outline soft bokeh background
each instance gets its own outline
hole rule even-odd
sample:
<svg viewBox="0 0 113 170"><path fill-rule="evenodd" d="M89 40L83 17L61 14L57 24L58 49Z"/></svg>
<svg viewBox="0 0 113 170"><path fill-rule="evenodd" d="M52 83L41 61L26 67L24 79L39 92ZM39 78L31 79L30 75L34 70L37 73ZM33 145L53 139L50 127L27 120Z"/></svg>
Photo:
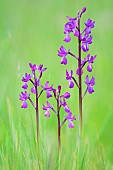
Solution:
<svg viewBox="0 0 113 170"><path fill-rule="evenodd" d="M62 39L64 38L63 31L64 23L68 20L64 17L68 15L74 17L81 8L87 6L87 10L82 19L84 23L90 16L91 19L96 21L95 29L92 30L93 36L93 43L90 47L90 52L92 55L97 54L97 58L94 64L93 74L96 78L95 92L92 96L88 95L84 98L83 107L83 146L82 165L81 169L97 170L104 169L113 170L113 87L113 72L112 74L113 61L113 0L107 0L100 1L90 0L85 1L79 0L41 0L1 0L0 3L0 78L0 157L0 170L15 169L38 169L38 161L35 143L35 114L33 109L31 106L26 110L21 109L21 103L19 100L19 94L21 91L21 78L26 71L30 71L28 65L29 62L38 64L43 63L48 69L43 77L43 82L48 80L56 86L60 83L63 87L63 92L68 89L68 84L65 78L65 68L74 69L76 64L73 59L70 58L69 64L65 67L65 66L60 65L60 59L57 55L57 51L61 45L71 48L73 52L77 53L77 42L74 38L71 43L65 45ZM53 170L58 168L56 159L57 147L57 122L53 114L49 120L43 116L43 111L41 111L40 123L41 155L41 165L40 169L51 169ZM77 158L78 120L75 123L75 129L71 130L65 125L62 130L62 139L63 151L60 165L61 169L77 169ZM72 95L69 104L73 112L78 116L78 105L77 100L78 96L77 89L69 90ZM40 109L45 101L44 94L40 101Z"/></svg>

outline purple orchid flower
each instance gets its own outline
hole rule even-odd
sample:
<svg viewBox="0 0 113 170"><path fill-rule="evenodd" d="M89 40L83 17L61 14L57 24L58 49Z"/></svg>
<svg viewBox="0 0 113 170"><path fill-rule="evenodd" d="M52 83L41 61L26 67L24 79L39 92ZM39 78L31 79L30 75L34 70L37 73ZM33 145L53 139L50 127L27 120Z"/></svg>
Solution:
<svg viewBox="0 0 113 170"><path fill-rule="evenodd" d="M86 21L88 22L85 22L86 27L94 28L95 24L95 21L92 21L90 18Z"/></svg>
<svg viewBox="0 0 113 170"><path fill-rule="evenodd" d="M30 74L26 73L25 72L25 77L22 77L22 81L24 82L28 82L30 80L32 76Z"/></svg>
<svg viewBox="0 0 113 170"><path fill-rule="evenodd" d="M82 39L81 38L82 44L82 46L81 47L84 52L87 52L89 49L89 44L92 44L92 36L90 35L91 36L87 36L86 33Z"/></svg>
<svg viewBox="0 0 113 170"><path fill-rule="evenodd" d="M82 48L83 51L86 52L89 50L89 44L93 43L92 42L92 35L88 35L91 34L91 29L94 28L95 22L96 21L93 22L92 20L88 19L86 23L85 21L86 28L84 30L85 33L83 38L81 38L82 44L81 48Z"/></svg>
<svg viewBox="0 0 113 170"><path fill-rule="evenodd" d="M64 98L62 101L60 98L59 102L61 106L65 107L67 104Z"/></svg>
<svg viewBox="0 0 113 170"><path fill-rule="evenodd" d="M49 81L47 81L43 87L43 90L46 90L46 97L48 98L52 97L51 91L53 90L53 85L51 86L49 86Z"/></svg>
<svg viewBox="0 0 113 170"><path fill-rule="evenodd" d="M70 98L70 94L71 93L67 92L65 93L63 93L65 94L59 97L66 99Z"/></svg>
<svg viewBox="0 0 113 170"><path fill-rule="evenodd" d="M67 63L67 58L65 57L69 54L70 48L67 52L66 49L62 46L61 46L59 51L58 49L58 56L62 57L61 61L61 65L62 64L66 65Z"/></svg>
<svg viewBox="0 0 113 170"><path fill-rule="evenodd" d="M28 107L28 105L26 101L29 99L30 95L31 94L29 94L25 91L26 92L21 92L20 98L19 99L23 101L22 104L21 108L25 108L24 109Z"/></svg>
<svg viewBox="0 0 113 170"><path fill-rule="evenodd" d="M40 76L42 76L42 72L46 71L47 69L48 68L43 68L43 64L40 64L37 68L37 69L40 73Z"/></svg>
<svg viewBox="0 0 113 170"><path fill-rule="evenodd" d="M69 84L69 88L73 88L74 87L74 83L72 82L73 72L71 69L70 74L66 69L66 79L68 80Z"/></svg>
<svg viewBox="0 0 113 170"><path fill-rule="evenodd" d="M36 91L34 86L31 88L31 92L34 94L36 94Z"/></svg>
<svg viewBox="0 0 113 170"><path fill-rule="evenodd" d="M64 34L70 34L72 31L73 33L73 31L76 27L77 24L76 19L77 18L72 18L68 16L67 17L69 20L70 21L66 23L64 27Z"/></svg>
<svg viewBox="0 0 113 170"><path fill-rule="evenodd" d="M66 100L67 99L71 98L70 97L70 94L71 93L67 92L63 95L59 96L59 102L61 106L65 107L67 105Z"/></svg>
<svg viewBox="0 0 113 170"><path fill-rule="evenodd" d="M90 56L90 54L88 54L87 57L88 62L87 71L92 72L93 67L92 64L93 64L96 57L96 55L94 56Z"/></svg>
<svg viewBox="0 0 113 170"><path fill-rule="evenodd" d="M64 108L65 112L68 113L68 116L66 116L66 120L70 121L69 122L68 127L70 128L74 128L74 125L72 121L76 120L76 118L74 117L72 117L72 112L71 112L69 107L66 105Z"/></svg>
<svg viewBox="0 0 113 170"><path fill-rule="evenodd" d="M23 83L25 84L21 87L25 90L28 88L28 84L27 83Z"/></svg>
<svg viewBox="0 0 113 170"><path fill-rule="evenodd" d="M78 37L79 36L79 32L76 28L77 24L77 19L76 18L72 18L68 16L67 17L69 20L70 21L66 23L64 27L64 34L66 34L65 39L64 37L64 42L68 43L69 41L70 43L71 39L69 35L72 31L73 32L75 37L76 35Z"/></svg>
<svg viewBox="0 0 113 170"><path fill-rule="evenodd" d="M71 36L70 38L69 34L66 34L65 39L64 37L64 42L68 43L69 42L71 41Z"/></svg>
<svg viewBox="0 0 113 170"><path fill-rule="evenodd" d="M43 110L46 110L45 114L44 115L44 116L49 117L50 117L50 110L53 109L53 105L51 105L47 100L46 102L47 106L44 106L43 104Z"/></svg>
<svg viewBox="0 0 113 170"><path fill-rule="evenodd" d="M86 35L89 35L91 33L91 29L94 28L95 22L96 21L93 22L92 20L88 19L87 22L83 23L86 25L85 31L84 29Z"/></svg>
<svg viewBox="0 0 113 170"><path fill-rule="evenodd" d="M87 89L90 95L91 94L94 92L93 86L95 85L95 78L92 76L91 80L89 80L89 76L87 74L86 79L86 81L85 82L87 86Z"/></svg>
<svg viewBox="0 0 113 170"><path fill-rule="evenodd" d="M35 64L29 63L29 65L33 73L35 70L37 70L37 65Z"/></svg>
<svg viewBox="0 0 113 170"><path fill-rule="evenodd" d="M27 83L31 78L33 76L29 75L31 74L25 73L25 77L22 77L22 82L23 80L24 84L22 87L25 91L28 87L28 84Z"/></svg>

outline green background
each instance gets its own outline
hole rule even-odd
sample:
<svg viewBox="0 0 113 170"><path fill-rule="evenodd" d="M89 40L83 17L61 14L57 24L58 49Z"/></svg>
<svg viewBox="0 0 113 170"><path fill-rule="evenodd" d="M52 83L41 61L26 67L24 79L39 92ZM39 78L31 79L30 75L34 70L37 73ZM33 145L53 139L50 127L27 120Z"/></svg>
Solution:
<svg viewBox="0 0 113 170"><path fill-rule="evenodd" d="M85 1L79 0L6 0L1 0L0 3L0 78L0 157L0 169L2 170L23 169L21 170L28 169L42 169L67 169L69 170L73 169L100 170L104 169L113 170L113 104L113 76L112 72L113 62L113 54L112 50L113 38L113 0L107 0L100 1L90 0ZM68 87L68 83L65 79L65 69L71 69L76 70L76 61L71 57L67 66L60 65L60 59L57 55L57 51L61 45L65 45L66 49L71 48L74 53L77 54L77 42L76 38L72 38L72 42L66 45L63 41L64 36L63 31L64 25L68 20L64 17L68 15L74 17L83 6L87 6L87 10L82 19L83 24L89 17L96 22L95 27L92 31L93 37L93 43L90 47L91 56L97 54L97 57L95 61L93 71L90 76L94 75L96 79L95 92L91 95L87 94L84 99L83 104L83 148L80 157L78 155L78 119L75 123L75 129L68 129L67 124L65 124L62 130L62 147L61 160L57 162L57 120L52 112L51 117L47 119L43 116L44 112L41 110L43 102L45 104L46 99L44 98L45 94L41 97L40 104L40 159L38 159L35 138L35 113L31 105L27 110L21 109L21 101L19 101L19 95L22 86L21 77L28 71L30 74L30 70L28 64L29 62L38 64L43 63L48 69L43 75L43 82L49 80L55 87L59 84L63 85L62 93L69 90L71 93L71 97L68 103L73 113L78 117L78 95L77 88L70 90ZM83 90L85 90L85 83L83 86ZM64 114L62 109L62 118ZM82 57L86 57L84 53Z"/></svg>

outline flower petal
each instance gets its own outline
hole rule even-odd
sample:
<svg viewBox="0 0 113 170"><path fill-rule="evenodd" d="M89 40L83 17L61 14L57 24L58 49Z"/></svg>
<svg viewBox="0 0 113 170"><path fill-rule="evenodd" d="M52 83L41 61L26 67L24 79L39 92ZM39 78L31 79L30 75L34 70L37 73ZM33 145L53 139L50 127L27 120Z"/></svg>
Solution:
<svg viewBox="0 0 113 170"><path fill-rule="evenodd" d="M70 98L70 94L71 93L67 92L62 96L67 99Z"/></svg>
<svg viewBox="0 0 113 170"><path fill-rule="evenodd" d="M94 91L93 87L91 86L89 86L88 89L89 94L92 94Z"/></svg>
<svg viewBox="0 0 113 170"><path fill-rule="evenodd" d="M92 72L93 67L92 64L88 64L87 69L88 72Z"/></svg>
<svg viewBox="0 0 113 170"><path fill-rule="evenodd" d="M36 92L35 87L32 87L31 90L32 93L35 94L36 94Z"/></svg>
<svg viewBox="0 0 113 170"><path fill-rule="evenodd" d="M77 30L74 31L74 36L78 37L79 35L79 31Z"/></svg>
<svg viewBox="0 0 113 170"><path fill-rule="evenodd" d="M67 63L67 59L64 57L62 57L61 61L61 65L62 64L66 65Z"/></svg>
<svg viewBox="0 0 113 170"><path fill-rule="evenodd" d="M74 87L74 83L73 82L69 80L69 88L73 88Z"/></svg>
<svg viewBox="0 0 113 170"><path fill-rule="evenodd" d="M74 125L72 121L69 121L68 127L70 128L74 128Z"/></svg>
<svg viewBox="0 0 113 170"><path fill-rule="evenodd" d="M47 90L46 95L47 99L48 98L52 97L52 95L49 90L48 92Z"/></svg>
<svg viewBox="0 0 113 170"><path fill-rule="evenodd" d="M28 88L28 84L26 83L21 87L26 90Z"/></svg>
<svg viewBox="0 0 113 170"><path fill-rule="evenodd" d="M21 108L25 108L24 109L28 107L28 105L25 100L24 102L23 100Z"/></svg>
<svg viewBox="0 0 113 170"><path fill-rule="evenodd" d="M51 112L47 111L46 112L44 115L44 116L49 117L50 117L50 113Z"/></svg>
<svg viewBox="0 0 113 170"><path fill-rule="evenodd" d="M68 43L69 41L70 43L71 39L69 35L67 34L65 38L64 37L64 42Z"/></svg>

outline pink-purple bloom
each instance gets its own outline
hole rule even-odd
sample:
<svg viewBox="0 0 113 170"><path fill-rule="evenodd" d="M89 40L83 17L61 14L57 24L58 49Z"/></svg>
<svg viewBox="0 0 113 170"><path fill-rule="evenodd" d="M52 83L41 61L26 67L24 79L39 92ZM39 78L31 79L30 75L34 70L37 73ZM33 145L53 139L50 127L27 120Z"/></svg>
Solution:
<svg viewBox="0 0 113 170"><path fill-rule="evenodd" d="M91 80L89 80L89 76L87 74L85 82L87 86L87 89L90 95L91 94L94 92L93 86L95 85L95 78L92 76Z"/></svg>
<svg viewBox="0 0 113 170"><path fill-rule="evenodd" d="M46 69L47 71L47 68L43 68L43 64L40 64L37 68L37 70L41 73L45 71Z"/></svg>
<svg viewBox="0 0 113 170"><path fill-rule="evenodd" d="M68 33L67 33L64 39L64 43L65 42L67 43L71 41L71 38Z"/></svg>
<svg viewBox="0 0 113 170"><path fill-rule="evenodd" d="M88 62L87 71L92 72L93 67L92 64L93 64L96 57L96 55L94 56L90 56L92 55L88 54L87 57Z"/></svg>
<svg viewBox="0 0 113 170"><path fill-rule="evenodd" d="M36 94L36 91L34 86L31 88L31 92L34 94Z"/></svg>
<svg viewBox="0 0 113 170"><path fill-rule="evenodd" d="M22 88L26 91L24 92L22 92L20 96L20 100L24 101L22 103L22 108L26 108L28 107L28 103L27 105L26 101L28 98L35 109L36 109L34 104L31 98L30 99L30 95L31 94L27 93L27 90L29 90L28 88L28 84L29 82L33 85L31 89L30 90L30 92L38 96L36 97L39 97L45 89L46 91L47 98L51 97L52 96L50 92L52 90L52 86L49 87L49 82L47 81L44 86L41 85L40 80L42 76L42 72L43 72L48 68L43 67L43 64L41 64L38 66L35 64L29 63L30 69L31 67L32 74L26 73L25 74L24 78L23 76L22 78L22 82L24 82L24 85L23 83ZM37 79L37 75L36 71L40 72L39 73L39 75ZM40 85L41 90L39 93L38 88Z"/></svg>
<svg viewBox="0 0 113 170"><path fill-rule="evenodd" d="M44 115L44 116L49 117L50 117L50 110L53 109L53 105L51 105L47 100L46 102L46 106L43 105L43 110L45 110L46 111Z"/></svg>
<svg viewBox="0 0 113 170"><path fill-rule="evenodd" d="M69 122L68 127L70 128L74 128L74 125L72 121L76 120L75 115L73 118L72 116L72 112L71 112L69 107L66 105L64 108L65 112L68 113L68 116L66 116L66 120L70 121Z"/></svg>
<svg viewBox="0 0 113 170"><path fill-rule="evenodd" d="M94 22L90 19L88 19L86 23L85 21L85 25L86 27L83 32L84 34L84 36L81 35L82 46L81 47L84 52L90 51L89 50L89 44L92 44L92 38L93 38L91 34L91 29L94 28L95 22L94 20Z"/></svg>
<svg viewBox="0 0 113 170"><path fill-rule="evenodd" d="M25 108L24 109L28 107L28 105L26 101L29 99L30 95L31 94L29 94L25 91L26 92L21 92L20 98L19 99L23 101L22 104L21 108Z"/></svg>
<svg viewBox="0 0 113 170"><path fill-rule="evenodd" d="M67 99L71 98L70 97L70 93L69 92L65 92L67 93L64 93L64 95L59 96L59 102L61 106L65 107L67 105L66 100Z"/></svg>
<svg viewBox="0 0 113 170"><path fill-rule="evenodd" d="M37 69L37 65L35 64L29 63L29 65L32 71L38 70Z"/></svg>
<svg viewBox="0 0 113 170"><path fill-rule="evenodd" d="M91 36L87 36L86 33L82 39L81 38L82 42L82 46L81 47L84 52L90 51L89 50L89 44L92 44L92 36L90 35Z"/></svg>
<svg viewBox="0 0 113 170"><path fill-rule="evenodd" d="M61 96L61 98L65 98L66 99L70 98L70 94L71 93L67 92L65 94Z"/></svg>
<svg viewBox="0 0 113 170"><path fill-rule="evenodd" d="M30 74L26 73L25 72L25 77L22 77L22 81L24 82L28 82L30 80L32 76Z"/></svg>
<svg viewBox="0 0 113 170"><path fill-rule="evenodd" d="M72 18L68 16L67 15L67 19L70 21L66 23L64 27L64 34L71 34L69 33L73 32L74 29L76 29L77 22L76 18Z"/></svg>
<svg viewBox="0 0 113 170"><path fill-rule="evenodd" d="M53 90L53 85L51 86L49 86L49 81L47 81L43 87L43 90L47 91L46 92L46 97L48 98L52 97L51 91Z"/></svg>
<svg viewBox="0 0 113 170"><path fill-rule="evenodd" d="M72 117L72 112L71 112L69 107L67 105L66 100L70 98L70 93L68 92L66 92L62 95L60 95L61 91L61 86L58 86L57 89L53 89L54 97L57 102L57 109L55 109L54 105L52 105L47 101L46 100L46 105L47 106L43 105L43 110L44 110L46 111L44 115L44 116L49 117L50 117L50 110L51 110L58 116L60 116L58 112L60 112L60 108L63 107L65 112L68 114L65 118L65 120L68 120L69 122L69 123L68 127L70 128L74 128L74 124L71 122L77 119L74 117ZM59 110L58 108L59 106Z"/></svg>
<svg viewBox="0 0 113 170"><path fill-rule="evenodd" d="M21 87L25 90L28 88L28 84L27 83L23 83L25 84Z"/></svg>
<svg viewBox="0 0 113 170"><path fill-rule="evenodd" d="M86 21L88 22L85 22L86 27L94 28L95 22L96 21L92 21L90 18Z"/></svg>
<svg viewBox="0 0 113 170"><path fill-rule="evenodd" d="M58 56L62 57L61 61L61 65L62 64L66 65L67 64L67 60L66 56L68 55L70 50L66 51L66 49L62 46L61 46L59 51L58 49Z"/></svg>
<svg viewBox="0 0 113 170"><path fill-rule="evenodd" d="M70 21L66 23L64 27L64 34L66 35L64 39L65 40L63 41L67 43L71 41L71 38L69 34L72 32L74 33L74 36L78 36L79 34L78 30L76 29L77 23L77 18L72 18L68 16L67 17L69 20Z"/></svg>
<svg viewBox="0 0 113 170"><path fill-rule="evenodd" d="M69 86L69 88L73 88L74 86L74 84L72 80L73 75L73 71L71 70L69 73L68 70L66 70L66 80L68 80Z"/></svg>

